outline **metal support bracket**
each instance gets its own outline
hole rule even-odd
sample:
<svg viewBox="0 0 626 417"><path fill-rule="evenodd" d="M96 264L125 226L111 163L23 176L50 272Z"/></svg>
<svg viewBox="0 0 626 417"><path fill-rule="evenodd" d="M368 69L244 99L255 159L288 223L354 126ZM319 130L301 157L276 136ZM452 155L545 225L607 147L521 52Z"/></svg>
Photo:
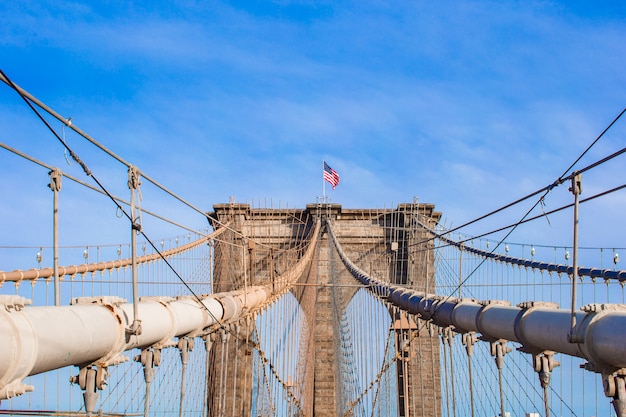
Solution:
<svg viewBox="0 0 626 417"><path fill-rule="evenodd" d="M50 182L47 186L52 190L50 191L56 192L60 191L62 186L62 172L59 168L55 168L50 171L49 172Z"/></svg>
<svg viewBox="0 0 626 417"><path fill-rule="evenodd" d="M550 413L548 389L552 370L560 365L559 361L554 360L554 356L555 352L551 351L546 351L542 352L536 353L531 352L533 360L533 368L538 374L540 384L543 390L544 404L545 416L550 417Z"/></svg>
<svg viewBox="0 0 626 417"><path fill-rule="evenodd" d="M507 341L502 339L498 339L500 340L490 341L490 346L491 356L495 356L495 361L498 371L498 375L500 398L500 406L501 410L500 415L503 416L505 415L505 406L503 390L503 381L502 370L504 362L504 358L507 353L511 352L512 349L507 346Z"/></svg>
<svg viewBox="0 0 626 417"><path fill-rule="evenodd" d="M478 341L478 338L474 332L470 332L466 333L462 333L462 344L465 346L466 350L468 356L472 356L473 352L473 348L474 344Z"/></svg>
<svg viewBox="0 0 626 417"><path fill-rule="evenodd" d="M178 341L177 348L179 349L181 356L181 360L183 364L187 364L189 359L189 352L193 351L194 345L194 339L187 337L181 337Z"/></svg>
<svg viewBox="0 0 626 417"><path fill-rule="evenodd" d="M20 381L15 381L8 384L1 389L0 390L0 399L8 399L22 395L28 392L34 392L34 386L26 384Z"/></svg>
<svg viewBox="0 0 626 417"><path fill-rule="evenodd" d="M154 369L160 365L161 357L161 349L157 348L150 347L142 350L140 355L137 355L134 359L135 362L140 362L144 367L144 378L146 383L152 383L156 370Z"/></svg>
<svg viewBox="0 0 626 417"><path fill-rule="evenodd" d="M506 345L508 341L500 339L495 341L490 342L491 352L491 356L494 356L495 361L497 368L501 370L503 366L504 360L504 356L508 353L512 351L512 349Z"/></svg>
<svg viewBox="0 0 626 417"><path fill-rule="evenodd" d="M122 298L114 296L95 296L93 297L77 297L70 300L70 305L93 304L101 305L109 310L117 319L120 324L119 332L120 332L117 344L109 353L97 360L91 363L103 367L116 365L128 361L129 358L122 354L126 340L123 333L124 329L121 325L123 322L122 312L119 308L120 305L126 303L126 300Z"/></svg>
<svg viewBox="0 0 626 417"><path fill-rule="evenodd" d="M106 378L108 374L106 367L90 365L79 369L79 374L70 378L70 382L73 383L78 384L84 392L83 395L86 412L89 414L94 413L99 395L97 390L103 390L107 384Z"/></svg>
<svg viewBox="0 0 626 417"><path fill-rule="evenodd" d="M551 373L552 370L560 365L560 363L554 359L554 352L550 351L545 351L538 354L532 354L534 370L538 373L540 383L543 389L549 385Z"/></svg>
<svg viewBox="0 0 626 417"><path fill-rule="evenodd" d="M626 369L621 369L618 371L611 374L602 373L602 378L605 395L613 398L612 403L617 417L626 417Z"/></svg>

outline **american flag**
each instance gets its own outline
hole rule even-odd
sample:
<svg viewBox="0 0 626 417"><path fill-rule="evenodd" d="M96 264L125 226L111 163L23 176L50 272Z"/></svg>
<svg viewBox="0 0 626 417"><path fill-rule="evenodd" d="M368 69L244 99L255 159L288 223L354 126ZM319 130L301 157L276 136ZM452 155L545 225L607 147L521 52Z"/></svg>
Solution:
<svg viewBox="0 0 626 417"><path fill-rule="evenodd" d="M332 185L332 189L336 189L334 188L339 184L340 180L340 178L337 172L330 167L325 161L324 163L324 167L323 178Z"/></svg>

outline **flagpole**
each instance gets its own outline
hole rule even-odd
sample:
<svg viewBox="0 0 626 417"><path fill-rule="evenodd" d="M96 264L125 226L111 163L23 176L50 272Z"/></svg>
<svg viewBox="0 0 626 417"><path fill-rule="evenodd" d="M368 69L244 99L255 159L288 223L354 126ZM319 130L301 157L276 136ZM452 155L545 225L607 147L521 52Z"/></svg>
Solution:
<svg viewBox="0 0 626 417"><path fill-rule="evenodd" d="M325 205L326 202L325 193L325 182L326 182L324 178L324 165L325 161L323 160L322 170L323 176L322 174L323 192L322 201Z"/></svg>

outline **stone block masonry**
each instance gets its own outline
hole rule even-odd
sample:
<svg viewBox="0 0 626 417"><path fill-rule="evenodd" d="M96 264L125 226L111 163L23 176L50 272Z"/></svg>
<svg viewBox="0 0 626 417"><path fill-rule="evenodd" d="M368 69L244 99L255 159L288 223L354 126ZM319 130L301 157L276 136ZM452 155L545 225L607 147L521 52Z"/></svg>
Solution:
<svg viewBox="0 0 626 417"><path fill-rule="evenodd" d="M393 209L343 209L339 204L311 204L303 209L255 209L246 204L215 204L212 216L215 228L230 221L233 231L223 236L223 240L215 243L214 291L228 291L246 285L265 285L293 265L297 258L287 256L288 250L302 246L318 218L331 222L346 255L364 271L375 277L423 291L434 292L432 243L416 224L417 220L431 226L441 217L432 204L401 204ZM303 356L306 382L300 402L303 415L320 417L341 415L347 408L345 401L349 385L338 358L339 318L357 292L356 282L340 262L323 228L314 265L306 271L292 291L304 312L311 336L302 344L311 345ZM392 326L384 331L394 331L396 351L404 340L412 340L405 351L399 352L393 371L397 379L397 407L399 416L441 416L439 340L436 334L431 335L422 324L393 310L389 310ZM209 415L249 415L254 372L250 349L231 341L227 343L217 341L213 344L210 393L227 392L226 398L211 398ZM240 334L252 335L254 328L239 328ZM230 372L225 372L223 357L229 357Z"/></svg>

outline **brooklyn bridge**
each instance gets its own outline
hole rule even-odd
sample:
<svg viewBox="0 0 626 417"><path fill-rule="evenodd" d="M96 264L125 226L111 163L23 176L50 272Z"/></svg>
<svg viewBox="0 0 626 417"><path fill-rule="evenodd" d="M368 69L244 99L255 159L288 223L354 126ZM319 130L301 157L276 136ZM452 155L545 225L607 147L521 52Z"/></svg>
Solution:
<svg viewBox="0 0 626 417"><path fill-rule="evenodd" d="M18 416L142 416L626 416L626 311L623 286L626 271L620 269L618 248L580 248L577 242L578 207L591 197L581 197L582 171L596 169L601 163L570 172L523 199L540 204L542 196L559 187L568 188L572 203L562 208L573 220L566 248L466 234L459 228L445 227L435 205L413 197L387 208L348 208L323 196L302 208L278 207L266 202L215 202L211 208L199 209L107 149L125 168L130 199L113 195L104 188L84 182L2 143L4 157L23 158L41 173L42 187L51 204L41 211L50 223L51 240L29 247L11 247L4 235L0 268L0 414ZM111 204L128 226L128 240L114 244L91 243L81 247L58 245L59 236L73 231L60 229L58 218L73 210L63 199L64 187L84 187L104 204ZM141 188L151 184L186 204L206 225L200 230L173 223L180 233L156 238L145 233L146 221L172 222L167 216L145 208L150 202L140 204ZM95 140L22 89L12 85L30 105L96 144ZM503 230L511 230L533 219L527 217Z"/></svg>

